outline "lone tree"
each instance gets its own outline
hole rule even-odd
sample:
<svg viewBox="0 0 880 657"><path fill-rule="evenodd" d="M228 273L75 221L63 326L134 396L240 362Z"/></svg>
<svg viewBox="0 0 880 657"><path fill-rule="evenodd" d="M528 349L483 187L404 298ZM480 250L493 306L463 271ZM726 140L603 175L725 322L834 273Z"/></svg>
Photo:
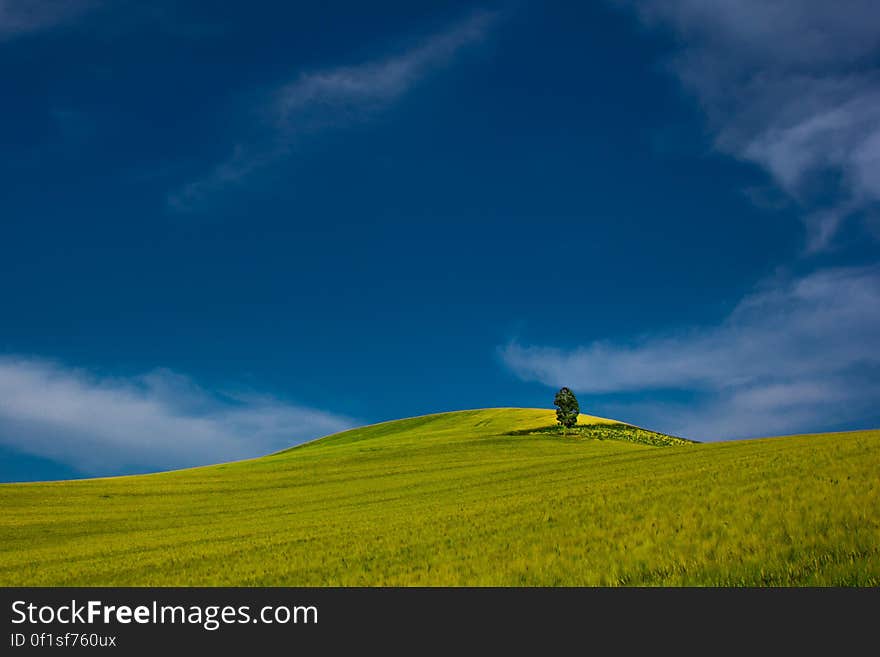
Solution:
<svg viewBox="0 0 880 657"><path fill-rule="evenodd" d="M554 404L557 408L556 413L558 424L564 427L565 432L576 425L579 413L579 406L576 397L569 388L563 386L556 394L554 400Z"/></svg>

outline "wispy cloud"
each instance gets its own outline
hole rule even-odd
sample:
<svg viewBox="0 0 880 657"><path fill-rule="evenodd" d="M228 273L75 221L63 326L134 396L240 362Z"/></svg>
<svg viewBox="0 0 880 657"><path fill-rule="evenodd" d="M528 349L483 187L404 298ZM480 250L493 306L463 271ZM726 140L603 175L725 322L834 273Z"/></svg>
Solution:
<svg viewBox="0 0 880 657"><path fill-rule="evenodd" d="M270 91L259 109L264 121L257 131L262 133L259 138L238 143L230 156L205 175L187 184L169 196L169 204L172 209L183 211L190 209L206 197L230 185L236 184L257 170L287 157L295 142L304 135L333 127L366 120L399 99L432 71L449 63L459 51L483 38L495 18L495 14L478 11L445 31L431 35L408 50L352 66L343 66L304 73Z"/></svg>
<svg viewBox="0 0 880 657"><path fill-rule="evenodd" d="M795 279L770 281L746 297L722 323L708 327L689 327L670 334L641 336L629 342L601 340L572 350L509 343L501 351L504 362L519 377L553 386L567 385L580 392L599 394L640 392L638 403L617 407L661 429L701 438L740 437L771 432L813 430L861 420L880 406L880 267L828 269ZM685 405L651 402L652 392L661 400L663 391L684 391L697 396Z"/></svg>
<svg viewBox="0 0 880 657"><path fill-rule="evenodd" d="M880 204L880 38L876 0L833 2L822 0L626 0L648 25L670 27L679 38L680 49L671 66L686 87L699 98L714 133L718 150L762 166L803 211L807 230L807 252L828 248L844 222Z"/></svg>
<svg viewBox="0 0 880 657"><path fill-rule="evenodd" d="M0 41L35 32L52 28L75 18L81 14L99 4L99 0L0 0Z"/></svg>
<svg viewBox="0 0 880 657"><path fill-rule="evenodd" d="M264 396L216 394L202 388L183 376L167 370L156 370L144 375L125 379L98 377L88 372L37 359L0 357L0 443L15 449L69 465L86 474L101 475L192 466L258 456L352 426L348 418Z"/></svg>

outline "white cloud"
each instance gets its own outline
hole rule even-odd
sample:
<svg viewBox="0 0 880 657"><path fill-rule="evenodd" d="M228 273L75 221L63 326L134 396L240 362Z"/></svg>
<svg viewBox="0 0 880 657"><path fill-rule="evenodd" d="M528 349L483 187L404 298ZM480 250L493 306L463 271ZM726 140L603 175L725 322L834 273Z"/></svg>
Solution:
<svg viewBox="0 0 880 657"><path fill-rule="evenodd" d="M206 175L187 184L169 196L169 204L172 209L185 212L208 196L232 184L236 184L254 172L287 156L295 141L304 134L367 119L405 94L430 72L448 63L461 49L482 39L496 16L487 12L477 12L445 31L431 35L409 50L353 66L343 66L304 73L270 92L262 112L266 120L262 139L236 145L231 155Z"/></svg>
<svg viewBox="0 0 880 657"><path fill-rule="evenodd" d="M641 392L639 403L608 405L630 414L621 419L651 423L658 428L695 437L739 437L783 431L815 430L865 418L880 405L880 267L827 269L797 279L768 282L742 300L724 321L711 327L693 327L662 335L646 335L631 341L599 341L571 350L511 343L502 349L503 362L520 377L553 386L567 385L580 392L599 394ZM667 391L685 391L699 397L682 405L650 402L650 390L662 399Z"/></svg>
<svg viewBox="0 0 880 657"><path fill-rule="evenodd" d="M342 67L304 74L294 81L284 85L276 92L272 110L283 129L296 131L302 128L301 122L316 109L318 116L314 118L318 124L347 118L346 109L352 109L358 112L393 101L406 92L431 70L446 63L462 48L483 38L493 17L491 13L479 12L448 30L431 36L412 49L386 58L349 67Z"/></svg>
<svg viewBox="0 0 880 657"><path fill-rule="evenodd" d="M87 474L115 474L126 471L177 468L258 456L353 426L349 419L311 408L292 405L270 397L213 395L183 376L167 370L157 370L138 377L124 379L104 378L43 360L7 357L0 358L0 443L17 450L67 464Z"/></svg>
<svg viewBox="0 0 880 657"><path fill-rule="evenodd" d="M97 0L0 0L0 41L51 28L68 21L83 13L98 4Z"/></svg>
<svg viewBox="0 0 880 657"><path fill-rule="evenodd" d="M880 53L880 28L875 0L846 0L840 3L823 0L650 0L624 3L633 6L646 24L670 26L680 40L680 50L671 67L686 87L698 97L708 116L718 150L762 166L788 195L803 207L808 235L807 251L817 251L828 247L844 221L880 202L880 71L877 64Z"/></svg>

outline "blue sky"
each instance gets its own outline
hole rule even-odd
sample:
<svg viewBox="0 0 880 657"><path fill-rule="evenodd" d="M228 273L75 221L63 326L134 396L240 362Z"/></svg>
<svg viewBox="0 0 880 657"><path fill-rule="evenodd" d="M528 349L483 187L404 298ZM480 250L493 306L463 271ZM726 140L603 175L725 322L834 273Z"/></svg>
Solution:
<svg viewBox="0 0 880 657"><path fill-rule="evenodd" d="M586 411L704 440L880 426L880 44L874 2L764 1L393 3L170 2L0 0L0 300L0 481L142 472L255 456L348 426L438 411L491 406L551 406L556 387L572 386Z"/></svg>

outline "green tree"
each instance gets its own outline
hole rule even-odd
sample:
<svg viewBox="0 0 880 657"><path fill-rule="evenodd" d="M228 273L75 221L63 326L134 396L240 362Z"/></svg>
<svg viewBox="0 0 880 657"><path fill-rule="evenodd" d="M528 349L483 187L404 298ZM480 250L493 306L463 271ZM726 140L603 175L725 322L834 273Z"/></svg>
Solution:
<svg viewBox="0 0 880 657"><path fill-rule="evenodd" d="M572 391L567 387L563 387L555 394L554 403L556 407L556 415L558 423L563 427L566 434L568 429L576 425L579 413L579 406L576 398Z"/></svg>

